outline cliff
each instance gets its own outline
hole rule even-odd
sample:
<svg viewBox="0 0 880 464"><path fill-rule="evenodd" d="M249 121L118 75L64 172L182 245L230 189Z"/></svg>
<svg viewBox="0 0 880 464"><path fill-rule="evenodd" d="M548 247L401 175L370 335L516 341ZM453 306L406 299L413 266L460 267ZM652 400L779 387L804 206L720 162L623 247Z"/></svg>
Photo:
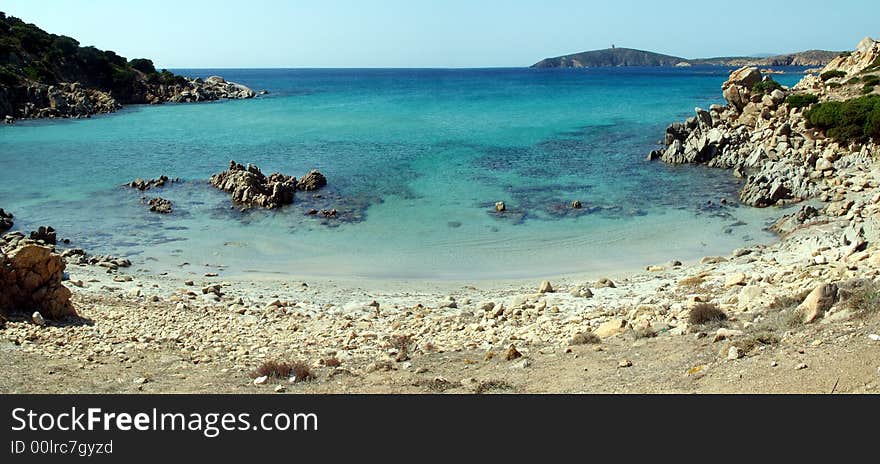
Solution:
<svg viewBox="0 0 880 464"><path fill-rule="evenodd" d="M246 87L215 76L205 80L184 78L165 70L157 71L150 60L141 58L129 60L109 50L103 51L93 47L83 47L73 38L48 33L34 25L0 12L0 117L9 122L16 118L82 117L115 111L124 104L205 101L223 98L251 98L256 94Z"/></svg>

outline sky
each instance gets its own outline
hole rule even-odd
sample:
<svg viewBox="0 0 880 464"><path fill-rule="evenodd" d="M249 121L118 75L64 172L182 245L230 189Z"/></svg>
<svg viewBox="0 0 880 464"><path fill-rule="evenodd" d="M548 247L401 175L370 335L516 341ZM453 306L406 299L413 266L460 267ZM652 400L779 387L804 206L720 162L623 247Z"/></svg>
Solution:
<svg viewBox="0 0 880 464"><path fill-rule="evenodd" d="M880 0L800 0L796 2L763 0L714 1L584 0L249 0L224 0L0 0L0 10L34 24L49 32L71 36L84 44L112 50L129 58L150 57L159 68L368 67L525 67L547 57L615 46L643 49L688 58L783 53L810 49L851 50L864 36L880 37Z"/></svg>

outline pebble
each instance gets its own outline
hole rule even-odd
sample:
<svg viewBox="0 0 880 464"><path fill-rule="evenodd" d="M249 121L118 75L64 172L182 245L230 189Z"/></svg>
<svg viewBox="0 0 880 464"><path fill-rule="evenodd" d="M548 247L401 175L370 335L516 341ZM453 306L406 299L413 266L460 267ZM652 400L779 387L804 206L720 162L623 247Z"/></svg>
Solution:
<svg viewBox="0 0 880 464"><path fill-rule="evenodd" d="M266 384L268 381L268 376L259 376L253 380L253 384L258 386Z"/></svg>
<svg viewBox="0 0 880 464"><path fill-rule="evenodd" d="M794 368L797 370L803 370L808 368L808 365L804 363L800 363Z"/></svg>
<svg viewBox="0 0 880 464"><path fill-rule="evenodd" d="M628 359L624 359L619 362L618 365L619 368L627 368L633 366L633 362L632 361Z"/></svg>
<svg viewBox="0 0 880 464"><path fill-rule="evenodd" d="M278 393L282 393L286 391L286 387L283 385L279 384L274 388L274 392Z"/></svg>
<svg viewBox="0 0 880 464"><path fill-rule="evenodd" d="M39 326L45 326L46 322L43 316L38 312L34 312L32 315L31 320L32 318L33 323Z"/></svg>

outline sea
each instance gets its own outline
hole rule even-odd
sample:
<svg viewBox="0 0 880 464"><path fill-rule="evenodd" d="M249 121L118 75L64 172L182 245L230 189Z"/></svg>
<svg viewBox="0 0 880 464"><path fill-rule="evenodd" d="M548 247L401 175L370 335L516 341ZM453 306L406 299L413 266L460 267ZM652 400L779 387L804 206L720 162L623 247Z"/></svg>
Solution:
<svg viewBox="0 0 880 464"><path fill-rule="evenodd" d="M786 211L777 208L759 209L738 205L739 181L727 171L698 166L671 166L645 159L663 138L667 124L693 116L695 108L723 102L720 87L731 69L716 67L683 68L504 69L174 69L187 77L218 75L268 93L254 99L191 104L133 105L113 114L77 120L20 121L0 129L0 207L15 214L15 230L28 231L50 224L72 246L93 253L129 257L142 272L173 273L221 272L225 276L272 276L417 280L491 280L608 273L729 252L741 246L773 242L768 226ZM230 196L209 186L210 175L227 169L230 160L299 177L316 168L328 178L329 186L318 194L298 192L294 204L275 210L244 210L231 204ZM134 179L162 176L182 179L179 183L141 193L123 186ZM144 202L155 195L173 201L175 211L168 216L150 212ZM773 77L784 85L795 85L801 68L785 68L786 74ZM336 208L340 214L335 220L308 214L311 209ZM502 215L494 210L499 200L508 208Z"/></svg>

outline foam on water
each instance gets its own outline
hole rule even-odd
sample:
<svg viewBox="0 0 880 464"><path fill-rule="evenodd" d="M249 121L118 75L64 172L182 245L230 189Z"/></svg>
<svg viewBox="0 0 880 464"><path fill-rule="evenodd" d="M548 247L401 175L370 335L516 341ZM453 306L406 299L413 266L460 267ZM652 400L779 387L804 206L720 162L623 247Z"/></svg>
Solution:
<svg viewBox="0 0 880 464"><path fill-rule="evenodd" d="M730 173L693 166L677 167L643 161L670 121L689 117L691 108L718 102L726 71L712 68L681 69L535 70L268 70L182 71L191 75L219 74L271 94L252 101L128 108L115 115L79 121L26 121L0 130L0 206L16 214L16 229L29 230L46 223L89 252L129 255L151 270L176 272L223 264L228 274L278 273L305 276L435 279L499 279L623 269L729 251L745 243L768 242L774 238L763 229L780 211L716 206L722 197L735 202L738 185ZM358 221L340 223L307 217L308 197L300 193L296 205L277 211L240 212L230 206L228 196L207 186L208 176L227 167L229 159L299 176L313 168L320 169ZM173 200L176 212L170 216L151 214L141 202L141 194L119 187L134 178L164 175L184 178L184 183L146 193ZM493 214L493 203L504 200L510 210L503 215ZM573 199L584 203L580 211L567 207ZM798 76L781 76L783 84L793 84Z"/></svg>

